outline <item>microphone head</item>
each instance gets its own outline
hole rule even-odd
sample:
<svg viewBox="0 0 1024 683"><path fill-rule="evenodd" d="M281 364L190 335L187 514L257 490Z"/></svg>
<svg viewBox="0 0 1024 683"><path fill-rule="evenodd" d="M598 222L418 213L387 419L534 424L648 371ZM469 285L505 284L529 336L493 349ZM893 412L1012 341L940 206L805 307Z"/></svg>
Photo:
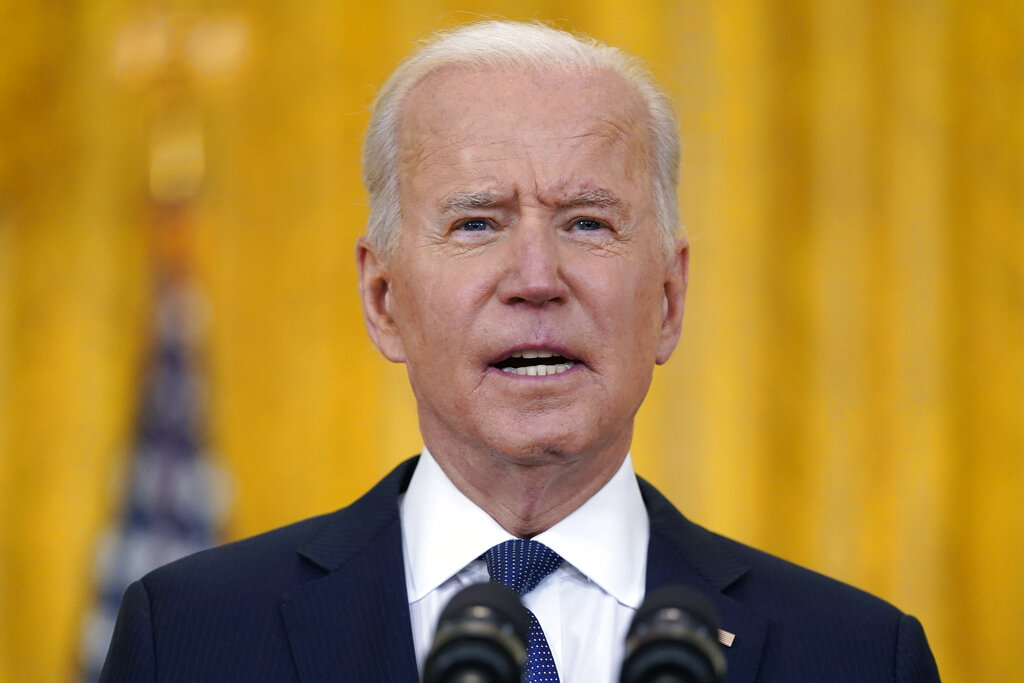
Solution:
<svg viewBox="0 0 1024 683"><path fill-rule="evenodd" d="M497 583L481 583L468 586L453 597L441 614L433 643L424 668L424 683L449 683L453 681L478 681L482 683L519 683L525 658L529 618L519 596L507 587Z"/></svg>
<svg viewBox="0 0 1024 683"><path fill-rule="evenodd" d="M689 587L674 585L659 588L648 595L632 620L627 636L624 660L620 679L620 683L651 683L655 681L667 683L723 683L725 679L725 660L717 641L718 631L718 617L713 605L703 594Z"/></svg>
<svg viewBox="0 0 1024 683"><path fill-rule="evenodd" d="M662 610L675 609L683 611L679 618L687 620L693 628L704 631L716 638L719 626L717 613L711 601L703 594L689 586L677 585L667 585L656 589L646 596L644 601L632 619L629 633L632 633Z"/></svg>

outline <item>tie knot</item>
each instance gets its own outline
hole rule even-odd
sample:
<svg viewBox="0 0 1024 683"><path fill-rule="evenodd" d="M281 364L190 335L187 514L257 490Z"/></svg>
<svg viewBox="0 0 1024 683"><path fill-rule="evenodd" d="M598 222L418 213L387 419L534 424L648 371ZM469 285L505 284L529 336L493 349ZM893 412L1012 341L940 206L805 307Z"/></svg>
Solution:
<svg viewBox="0 0 1024 683"><path fill-rule="evenodd" d="M513 539L490 548L484 555L491 581L503 584L516 592L521 596L532 590L545 578L557 569L563 560L556 552L541 543L531 540Z"/></svg>

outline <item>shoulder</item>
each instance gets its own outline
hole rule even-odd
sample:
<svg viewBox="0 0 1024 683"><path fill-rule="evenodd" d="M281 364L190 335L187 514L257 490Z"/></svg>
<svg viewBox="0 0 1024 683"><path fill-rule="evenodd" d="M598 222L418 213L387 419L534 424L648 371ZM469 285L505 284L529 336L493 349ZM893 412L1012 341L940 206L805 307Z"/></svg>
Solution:
<svg viewBox="0 0 1024 683"><path fill-rule="evenodd" d="M291 680L295 675L284 613L285 605L310 587L326 581L334 586L342 582L332 580L339 568L368 556L382 559L379 564L401 562L397 500L413 464L409 460L362 497L347 507L189 556L152 571L130 587L123 599L102 680L151 680L158 669L165 680Z"/></svg>
<svg viewBox="0 0 1024 683"><path fill-rule="evenodd" d="M127 589L122 601L100 681L156 680L158 670L163 680L208 680L229 675L227 662L236 662L241 667L260 660L275 680L289 680L290 658L279 613L281 596L302 582L316 577L318 569L298 556L295 548L316 532L330 516L307 520L244 540L193 554L152 571ZM263 672L247 671L255 680Z"/></svg>
<svg viewBox="0 0 1024 683"><path fill-rule="evenodd" d="M369 491L353 503L336 511L297 522L241 540L196 553L164 566L148 574L141 581L149 591L169 589L176 585L187 586L189 591L202 591L221 600L228 594L245 599L252 593L263 593L270 588L280 589L300 583L335 569L349 557L361 551L398 520L397 501L415 466L415 458L401 464Z"/></svg>
<svg viewBox="0 0 1024 683"><path fill-rule="evenodd" d="M315 568L305 563L296 551L335 517L343 514L343 509L332 513L308 519L241 540L198 552L158 568L143 577L142 583L151 595L164 595L171 590L172 600L183 590L191 594L202 593L221 599L234 594L246 600L250 591L258 592L270 586L280 587L315 574Z"/></svg>
<svg viewBox="0 0 1024 683"><path fill-rule="evenodd" d="M726 551L736 557L749 567L749 571L729 587L728 594L740 602L756 603L761 610L773 614L785 614L794 619L819 624L838 617L847 622L853 621L872 622L894 625L902 614L898 608L878 597L858 588L763 551L703 529Z"/></svg>
<svg viewBox="0 0 1024 683"><path fill-rule="evenodd" d="M740 680L756 671L758 680L791 682L809 680L858 681L869 680L938 681L938 674L920 623L888 602L855 587L708 530L686 519L648 483L640 482L652 527L648 573L656 585L678 581L693 583L705 590L716 604L725 630L736 633L737 645L726 653ZM750 652L750 643L761 643L754 648L760 655ZM745 639L747 649L738 643Z"/></svg>
<svg viewBox="0 0 1024 683"><path fill-rule="evenodd" d="M919 683L939 681L939 674L924 631L919 621L883 599L850 585L716 534L717 542L748 564L751 570L727 590L729 597L754 609L766 619L769 629L760 669L763 680L795 681L808 671L835 681L877 680L884 676L888 680Z"/></svg>
<svg viewBox="0 0 1024 683"><path fill-rule="evenodd" d="M900 613L894 606L864 591L763 551L708 530L688 520L650 484L641 481L641 488L650 517L652 538L658 538L657 547L663 548L662 557L651 557L654 563L687 564L714 589L724 592L735 600L756 606L759 610L812 617L819 612L823 615L862 613L885 619L894 619Z"/></svg>

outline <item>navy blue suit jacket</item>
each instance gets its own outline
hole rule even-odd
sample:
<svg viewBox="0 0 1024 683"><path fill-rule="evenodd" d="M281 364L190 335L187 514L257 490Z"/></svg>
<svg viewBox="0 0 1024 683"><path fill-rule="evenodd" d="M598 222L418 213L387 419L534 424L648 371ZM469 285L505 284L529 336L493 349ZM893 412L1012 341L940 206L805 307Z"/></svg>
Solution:
<svg viewBox="0 0 1024 683"><path fill-rule="evenodd" d="M125 593L101 681L303 681L415 683L418 679L405 583L397 497L407 487L416 459L405 462L350 507L173 562L132 584ZM688 521L648 483L640 481L650 520L647 589L669 584L690 584L708 595L717 607L723 629L735 634L733 646L725 649L729 682L838 683L938 681L938 672L918 620L863 592L712 533Z"/></svg>

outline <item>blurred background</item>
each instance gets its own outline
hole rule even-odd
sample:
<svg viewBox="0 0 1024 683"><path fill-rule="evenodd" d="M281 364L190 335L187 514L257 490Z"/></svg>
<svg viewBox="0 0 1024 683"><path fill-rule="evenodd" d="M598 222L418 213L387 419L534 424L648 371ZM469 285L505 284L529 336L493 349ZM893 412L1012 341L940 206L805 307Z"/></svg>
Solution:
<svg viewBox="0 0 1024 683"><path fill-rule="evenodd" d="M680 209L692 243L691 285L683 340L671 362L658 370L632 445L636 466L690 517L711 528L872 591L922 619L946 681L1008 681L1017 676L1024 621L1024 98L1024 5L1014 0L745 0L515 0L249 0L0 0L0 681L85 681L104 651L120 591L151 564L220 540L234 539L344 505L421 446L404 369L384 362L365 336L356 294L353 246L367 214L357 159L374 90L416 42L434 30L489 15L548 20L645 57L678 105L684 148Z"/></svg>

